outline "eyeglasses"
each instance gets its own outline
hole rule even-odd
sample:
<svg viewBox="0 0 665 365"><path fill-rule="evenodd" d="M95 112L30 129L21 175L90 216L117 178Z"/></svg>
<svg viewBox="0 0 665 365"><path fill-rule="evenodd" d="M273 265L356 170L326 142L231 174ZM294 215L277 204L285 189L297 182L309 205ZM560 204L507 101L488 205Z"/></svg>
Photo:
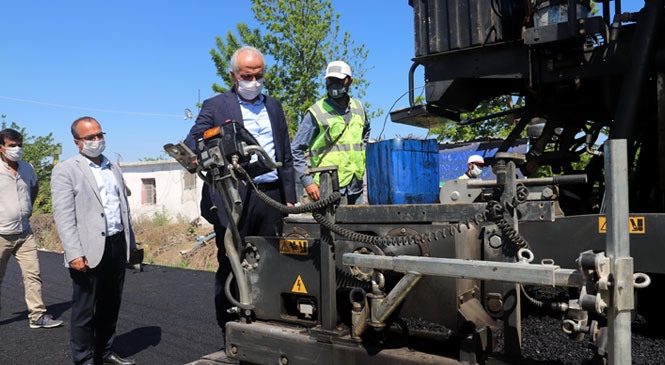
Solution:
<svg viewBox="0 0 665 365"><path fill-rule="evenodd" d="M246 81L250 81L259 80L264 78L264 76L262 72L254 74L249 74L251 73L237 75L237 77L239 80Z"/></svg>
<svg viewBox="0 0 665 365"><path fill-rule="evenodd" d="M105 132L102 132L100 133L77 138L80 140L91 141L96 140L100 140L104 139Z"/></svg>

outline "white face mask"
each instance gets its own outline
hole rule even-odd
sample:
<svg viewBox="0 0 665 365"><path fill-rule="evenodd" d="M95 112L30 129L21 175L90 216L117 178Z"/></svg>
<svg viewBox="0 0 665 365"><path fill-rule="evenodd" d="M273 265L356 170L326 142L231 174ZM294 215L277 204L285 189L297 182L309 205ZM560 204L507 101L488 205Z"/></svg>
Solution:
<svg viewBox="0 0 665 365"><path fill-rule="evenodd" d="M475 165L471 171L471 176L474 178L478 178L480 175L482 171L482 170L479 166Z"/></svg>
<svg viewBox="0 0 665 365"><path fill-rule="evenodd" d="M238 80L237 91L240 96L244 99L249 101L250 100L254 100L261 92L263 88L264 79L262 78L255 81Z"/></svg>
<svg viewBox="0 0 665 365"><path fill-rule="evenodd" d="M22 156L23 150L23 148L19 146L16 146L12 147L5 147L5 151L4 154L5 156L8 160L16 162L20 160Z"/></svg>
<svg viewBox="0 0 665 365"><path fill-rule="evenodd" d="M93 158L95 158L101 155L105 149L105 140L101 139L102 140L88 141L83 141L83 147L81 152L86 156Z"/></svg>

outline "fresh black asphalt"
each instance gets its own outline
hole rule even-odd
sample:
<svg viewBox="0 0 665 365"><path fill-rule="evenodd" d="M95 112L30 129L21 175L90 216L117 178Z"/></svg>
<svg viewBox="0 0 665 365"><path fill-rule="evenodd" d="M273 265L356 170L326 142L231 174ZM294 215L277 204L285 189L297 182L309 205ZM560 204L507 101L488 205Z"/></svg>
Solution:
<svg viewBox="0 0 665 365"><path fill-rule="evenodd" d="M155 364L187 364L218 350L221 344L220 338L221 332L215 321L213 298L214 273L150 265L145 265L142 271L132 268L127 269L122 303L114 348L120 356L134 359L138 365ZM63 327L48 329L29 329L21 273L15 258L11 258L1 287L0 336L0 365L47 364L72 364L69 343L72 286L68 271L63 265L63 254L48 252L39 252L43 297L48 312L55 318L65 320Z"/></svg>

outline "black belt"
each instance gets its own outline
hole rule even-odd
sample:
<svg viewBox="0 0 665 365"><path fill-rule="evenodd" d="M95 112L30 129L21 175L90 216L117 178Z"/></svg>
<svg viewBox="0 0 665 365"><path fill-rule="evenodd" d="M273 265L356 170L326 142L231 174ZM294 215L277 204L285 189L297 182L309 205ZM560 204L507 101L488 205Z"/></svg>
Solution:
<svg viewBox="0 0 665 365"><path fill-rule="evenodd" d="M268 182L264 183L257 183L255 182L254 184L259 191L266 191L275 190L280 188L280 183L277 179L277 181Z"/></svg>
<svg viewBox="0 0 665 365"><path fill-rule="evenodd" d="M123 236L124 235L124 231L121 231L113 235L109 236L106 237L107 242L108 241L117 239Z"/></svg>

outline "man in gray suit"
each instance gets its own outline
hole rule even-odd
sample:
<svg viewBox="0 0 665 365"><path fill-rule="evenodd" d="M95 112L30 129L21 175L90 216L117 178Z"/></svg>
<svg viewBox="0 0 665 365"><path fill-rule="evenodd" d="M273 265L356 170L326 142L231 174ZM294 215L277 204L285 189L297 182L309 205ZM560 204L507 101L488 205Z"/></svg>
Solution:
<svg viewBox="0 0 665 365"><path fill-rule="evenodd" d="M105 138L100 125L94 118L86 116L73 121L71 132L80 153L55 166L52 173L51 186L54 217L64 250L64 262L70 273L73 283L72 309L70 342L74 364L106 364L133 365L134 361L120 358L112 349L121 300L126 266L131 252L136 246L123 177L120 168L108 160L102 153L105 147Z"/></svg>

